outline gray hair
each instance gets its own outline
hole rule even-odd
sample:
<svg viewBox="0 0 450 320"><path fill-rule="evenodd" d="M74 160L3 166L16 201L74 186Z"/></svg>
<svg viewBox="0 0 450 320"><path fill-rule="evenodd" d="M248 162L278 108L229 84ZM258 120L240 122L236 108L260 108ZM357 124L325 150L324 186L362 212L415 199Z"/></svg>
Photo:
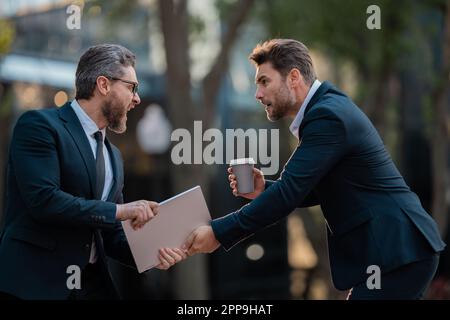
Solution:
<svg viewBox="0 0 450 320"><path fill-rule="evenodd" d="M123 46L112 44L100 44L89 48L81 57L77 66L75 83L76 89L76 99L88 99L92 97L96 84L97 78L100 76L104 76L108 78L120 77L124 74L122 68L132 66L134 69L136 59L134 54L129 50Z"/></svg>

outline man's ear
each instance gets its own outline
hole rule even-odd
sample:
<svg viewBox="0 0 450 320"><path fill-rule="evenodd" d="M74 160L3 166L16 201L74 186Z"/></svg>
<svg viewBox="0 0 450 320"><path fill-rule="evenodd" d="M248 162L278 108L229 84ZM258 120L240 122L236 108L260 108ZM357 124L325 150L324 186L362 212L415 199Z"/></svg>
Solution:
<svg viewBox="0 0 450 320"><path fill-rule="evenodd" d="M299 86L303 81L304 83L303 77L301 73L297 68L292 68L288 75L288 83L291 88Z"/></svg>
<svg viewBox="0 0 450 320"><path fill-rule="evenodd" d="M101 95L104 96L105 96L110 92L111 88L109 79L104 76L99 76L96 80L96 88Z"/></svg>

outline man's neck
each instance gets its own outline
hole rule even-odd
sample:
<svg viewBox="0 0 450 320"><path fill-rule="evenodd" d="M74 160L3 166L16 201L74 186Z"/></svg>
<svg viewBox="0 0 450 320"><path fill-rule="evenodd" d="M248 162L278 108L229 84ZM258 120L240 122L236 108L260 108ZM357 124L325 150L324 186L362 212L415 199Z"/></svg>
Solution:
<svg viewBox="0 0 450 320"><path fill-rule="evenodd" d="M101 104L94 98L89 99L91 100L81 99L77 99L77 101L80 106L92 120L96 123L97 127L101 130L105 128L107 125L106 118L105 120L100 106Z"/></svg>
<svg viewBox="0 0 450 320"><path fill-rule="evenodd" d="M305 100L310 89L312 85L306 85L306 84L301 86L296 90L295 97L296 97L295 102L291 109L291 112L289 112L288 117L294 119L298 113L302 105Z"/></svg>

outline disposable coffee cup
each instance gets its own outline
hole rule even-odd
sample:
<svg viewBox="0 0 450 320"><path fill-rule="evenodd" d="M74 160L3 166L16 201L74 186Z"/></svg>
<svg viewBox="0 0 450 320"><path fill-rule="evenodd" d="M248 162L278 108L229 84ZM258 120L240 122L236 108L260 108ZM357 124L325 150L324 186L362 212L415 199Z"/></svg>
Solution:
<svg viewBox="0 0 450 320"><path fill-rule="evenodd" d="M255 163L253 158L242 158L238 159L234 159L230 161L230 166L232 167L233 173L236 177L238 193L243 194L250 193L254 191L253 167Z"/></svg>

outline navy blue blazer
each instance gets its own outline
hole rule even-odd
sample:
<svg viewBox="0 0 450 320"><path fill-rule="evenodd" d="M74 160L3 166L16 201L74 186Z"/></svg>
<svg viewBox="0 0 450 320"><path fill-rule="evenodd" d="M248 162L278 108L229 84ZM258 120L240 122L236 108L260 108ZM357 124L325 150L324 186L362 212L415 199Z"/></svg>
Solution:
<svg viewBox="0 0 450 320"><path fill-rule="evenodd" d="M119 150L106 139L105 144L108 150L112 164L114 180L107 201L95 200L95 160L89 142L77 117L71 106L68 102L64 107L25 112L19 119L15 127L10 147L7 174L6 210L3 219L3 228L0 234L0 290L24 299L66 299L70 293L66 283L69 276L66 269L71 265L79 266L81 270L88 264L94 230L100 230L102 237L101 243L96 243L99 262L103 267L106 282L112 291L116 290L106 262L106 254L134 267L134 261L120 223L115 219L116 203L123 203L123 164Z"/></svg>
<svg viewBox="0 0 450 320"><path fill-rule="evenodd" d="M265 191L238 211L212 221L211 225L217 239L226 250L245 238L285 217L296 208L320 204L328 227L328 247L333 281L336 288L346 290L367 279L367 266L378 265L383 273L405 264L425 258L444 249L445 245L441 239L435 222L423 208L418 198L409 188L394 164L374 126L361 110L345 95L328 82L323 82L306 107L304 118L299 129L300 141L277 181L267 181Z"/></svg>

